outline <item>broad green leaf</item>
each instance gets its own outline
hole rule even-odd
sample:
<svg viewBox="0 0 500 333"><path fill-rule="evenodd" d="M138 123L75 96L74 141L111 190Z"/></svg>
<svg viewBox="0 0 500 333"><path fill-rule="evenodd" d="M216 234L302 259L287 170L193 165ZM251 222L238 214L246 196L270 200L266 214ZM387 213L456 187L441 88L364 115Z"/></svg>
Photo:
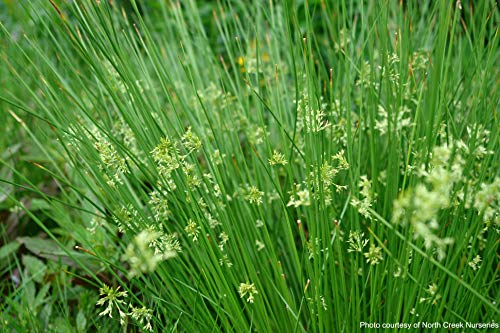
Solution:
<svg viewBox="0 0 500 333"><path fill-rule="evenodd" d="M41 199L36 199L36 198L31 201L31 205L30 209L31 211L42 210L47 210L51 209L51 205L45 200Z"/></svg>
<svg viewBox="0 0 500 333"><path fill-rule="evenodd" d="M77 332L86 332L87 320L85 315L81 309L78 312L76 319L76 326Z"/></svg>
<svg viewBox="0 0 500 333"><path fill-rule="evenodd" d="M15 241L14 241L7 244L6 244L0 248L0 260L4 259L5 258L13 253L19 248L20 244L19 242Z"/></svg>
<svg viewBox="0 0 500 333"><path fill-rule="evenodd" d="M36 307L40 306L46 302L46 299L45 299L49 290L51 286L50 284L44 284L38 292L36 297L33 303L34 303L35 308Z"/></svg>
<svg viewBox="0 0 500 333"><path fill-rule="evenodd" d="M22 258L22 262L27 272L28 276L32 278L35 282L41 283L46 273L47 269L46 265L39 259L33 256L29 255L23 255Z"/></svg>
<svg viewBox="0 0 500 333"><path fill-rule="evenodd" d="M91 270L97 272L100 268L96 259L88 254L84 254L76 252L73 250L67 250L73 252L70 257L66 251L62 250L56 242L52 240L33 237L20 237L16 240L23 244L31 252L40 257L78 268L80 265L73 259L77 259Z"/></svg>

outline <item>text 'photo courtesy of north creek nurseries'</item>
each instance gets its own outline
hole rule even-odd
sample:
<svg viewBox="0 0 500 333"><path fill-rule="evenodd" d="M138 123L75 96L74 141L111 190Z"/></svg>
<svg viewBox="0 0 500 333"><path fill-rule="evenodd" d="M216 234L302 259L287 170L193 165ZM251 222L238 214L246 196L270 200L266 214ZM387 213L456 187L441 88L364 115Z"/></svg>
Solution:
<svg viewBox="0 0 500 333"><path fill-rule="evenodd" d="M163 332L349 333L364 332L413 332L434 333L493 332L500 329L500 4L493 0L0 0L0 333Z"/></svg>

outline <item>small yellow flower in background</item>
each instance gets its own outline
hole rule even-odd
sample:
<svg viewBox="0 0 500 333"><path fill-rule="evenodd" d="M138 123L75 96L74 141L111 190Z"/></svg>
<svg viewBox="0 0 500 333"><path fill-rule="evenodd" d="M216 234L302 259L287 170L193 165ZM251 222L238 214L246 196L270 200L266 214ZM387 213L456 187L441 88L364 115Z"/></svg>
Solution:
<svg viewBox="0 0 500 333"><path fill-rule="evenodd" d="M268 53L267 52L263 52L262 55L262 61L267 63L268 62L270 61L270 57Z"/></svg>
<svg viewBox="0 0 500 333"><path fill-rule="evenodd" d="M367 263L371 265L377 265L382 259L383 261L382 253L382 249L372 244L371 244L369 249L368 252L365 252L364 255L366 258Z"/></svg>
<svg viewBox="0 0 500 333"><path fill-rule="evenodd" d="M246 73L245 62L244 57L240 56L236 59L238 66L239 64L240 70L241 73Z"/></svg>
<svg viewBox="0 0 500 333"><path fill-rule="evenodd" d="M197 242L199 234L199 232L201 228L191 219L189 219L187 224L184 230L185 230L189 237L190 236L192 238L193 242Z"/></svg>
<svg viewBox="0 0 500 333"><path fill-rule="evenodd" d="M245 298L243 297L248 296L247 298L247 302L252 303L254 302L254 295L258 294L258 292L254 284L252 283L241 283L239 289L238 293L239 291L240 298Z"/></svg>
<svg viewBox="0 0 500 333"><path fill-rule="evenodd" d="M119 285L116 289L104 285L100 290L101 298L97 301L96 305L103 306L107 306L103 311L99 313L99 316L103 316L107 315L112 318L112 312L114 306L118 310L120 317L120 324L125 325L126 313L121 310L120 305L126 303L122 298L128 297L127 291L119 291L120 287Z"/></svg>

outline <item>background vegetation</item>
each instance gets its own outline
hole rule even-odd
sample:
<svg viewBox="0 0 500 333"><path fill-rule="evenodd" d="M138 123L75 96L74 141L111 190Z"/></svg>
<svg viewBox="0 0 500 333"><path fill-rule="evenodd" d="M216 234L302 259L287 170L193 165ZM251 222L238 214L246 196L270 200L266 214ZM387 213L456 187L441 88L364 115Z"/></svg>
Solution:
<svg viewBox="0 0 500 333"><path fill-rule="evenodd" d="M476 331L498 327L499 277L499 96L498 4L492 1L247 1L4 1L0 3L0 124L0 326L6 331L177 331L344 332L363 331L359 323L471 322L490 326L471 328Z"/></svg>

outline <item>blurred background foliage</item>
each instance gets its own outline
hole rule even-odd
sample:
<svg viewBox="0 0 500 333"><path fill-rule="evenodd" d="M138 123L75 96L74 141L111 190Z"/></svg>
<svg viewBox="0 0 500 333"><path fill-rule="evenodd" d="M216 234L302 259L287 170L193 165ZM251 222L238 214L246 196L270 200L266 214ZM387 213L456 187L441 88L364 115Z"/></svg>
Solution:
<svg viewBox="0 0 500 333"><path fill-rule="evenodd" d="M15 104L0 99L0 160L0 178L8 181L1 185L6 193L0 192L0 279L14 282L10 284L0 283L0 305L11 300L7 295L17 294L18 305L9 303L19 311L20 328L24 327L22 320L29 320L31 316L27 309L31 309L45 319L44 326L59 332L73 331L73 327L84 333L96 319L91 317L96 300L96 291L89 292L87 281L67 273L77 267L60 249L60 245L49 238L45 230L50 229L52 233L61 237L61 241L68 250L77 245L68 228L60 228L60 222L72 220L71 207L65 207L47 198L57 198L70 192L54 176L39 165L47 163L59 163L62 169L65 161L48 161L44 151L58 150L57 135L50 130L50 124L35 117L19 117L20 111ZM9 87L7 97L22 96L24 87L17 83L17 75L33 80L26 85L33 88L40 85L44 78L28 75L34 66L26 57L10 61L18 52L11 39L20 45L29 58L37 58L33 41L50 39L47 34L57 34L61 25L59 13L55 10L36 15L32 11L40 5L47 6L47 0L30 0L30 5L23 1L11 0L0 0L0 21L11 36L0 29L0 87ZM327 48L335 40L341 39L336 29L328 30L321 20L325 0L285 0L288 4L287 8L294 11L298 26L305 38L306 11L309 11L316 44ZM226 50L214 19L215 11L220 5L219 0L199 0L197 3L206 35L213 49L224 57ZM161 3L169 0L153 0L142 3L138 11L144 13L149 27L161 33L164 27ZM466 27L482 27L481 22L476 22L481 16L471 14L477 6L482 6L490 1L476 2L472 1L462 1L460 34L466 33ZM415 25L424 25L428 21L421 18L429 14L432 1L403 1L404 6L412 6L412 17L407 18ZM245 1L233 1L230 12L224 13L228 17L240 17L242 24L251 24L251 18L245 17ZM358 6L352 0L345 12L352 30L360 29ZM113 5L121 8L132 23L136 20L134 6L130 0L112 0ZM73 19L65 8L72 1L52 0L67 20ZM45 48L42 53L57 59L57 52L49 45L36 42L36 47ZM376 8L375 1L364 0L366 11ZM325 54L318 66L324 66L325 73L330 66ZM23 274L31 277L28 283L17 289ZM341 18L332 12L330 25L336 26ZM242 39L252 40L252 28L247 36L233 36ZM16 205L22 203L32 214L27 214ZM48 288L53 285L60 289L50 295ZM0 314L0 321L7 321L11 319ZM471 30L472 40L479 32ZM41 142L33 142L32 137L40 138ZM29 182L20 175L29 175ZM70 317L76 318L74 322L67 322ZM40 29L42 25L55 29ZM61 314L50 319L53 313ZM483 29L493 29L491 24ZM488 36L492 33L488 31L484 35ZM498 16L497 12L491 14Z"/></svg>

